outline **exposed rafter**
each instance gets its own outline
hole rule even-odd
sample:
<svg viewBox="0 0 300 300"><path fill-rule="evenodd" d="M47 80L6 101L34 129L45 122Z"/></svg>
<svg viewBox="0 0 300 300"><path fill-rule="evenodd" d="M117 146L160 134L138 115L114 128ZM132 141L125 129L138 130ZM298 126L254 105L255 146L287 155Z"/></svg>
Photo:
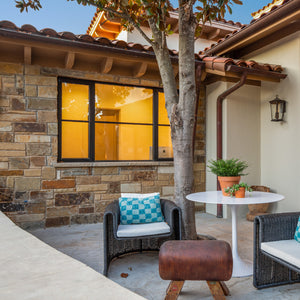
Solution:
<svg viewBox="0 0 300 300"><path fill-rule="evenodd" d="M100 67L100 73L102 73L106 74L110 72L112 68L113 64L113 58L109 57L102 59Z"/></svg>
<svg viewBox="0 0 300 300"><path fill-rule="evenodd" d="M73 65L74 67L75 59L75 53L73 52L68 52L65 59L65 68L68 69L72 69Z"/></svg>
<svg viewBox="0 0 300 300"><path fill-rule="evenodd" d="M146 73L148 64L145 62L143 62L135 65L137 66L135 67L133 72L133 76L139 78L137 77L141 77Z"/></svg>

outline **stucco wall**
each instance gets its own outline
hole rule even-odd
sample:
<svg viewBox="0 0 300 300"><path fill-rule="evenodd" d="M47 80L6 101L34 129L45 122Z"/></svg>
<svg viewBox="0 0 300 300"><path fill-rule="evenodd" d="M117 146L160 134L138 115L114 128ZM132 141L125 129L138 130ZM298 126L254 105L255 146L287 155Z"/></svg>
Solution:
<svg viewBox="0 0 300 300"><path fill-rule="evenodd" d="M260 112L259 108L260 102L260 90L258 86L244 85L226 98L223 103L223 159L238 158L247 161L249 166L246 172L248 175L242 177L241 181L251 185L260 183ZM232 86L232 83L221 82L210 85L207 89L207 161L210 159L216 159L216 101L218 96L223 92ZM207 171L207 179L206 186L207 190L216 190L216 176ZM207 205L207 212L216 214L216 205ZM242 216L245 216L248 210L246 206L241 206L238 213ZM223 212L225 218L228 214L227 209L224 205Z"/></svg>
<svg viewBox="0 0 300 300"><path fill-rule="evenodd" d="M148 45L148 42L135 30L133 30L133 32L122 31L118 37L118 39L124 40L127 42L132 42L139 43L143 45ZM196 53L211 45L214 41L212 40L202 39L200 38L195 41L195 53ZM175 33L167 37L168 48L172 50L178 50L178 35L179 34ZM152 35L150 29L148 28L143 27L144 32L148 35L148 37L152 38Z"/></svg>
<svg viewBox="0 0 300 300"><path fill-rule="evenodd" d="M262 83L261 92L261 184L269 186L272 191L285 195L286 199L271 207L274 212L300 211L299 191L300 147L300 60L300 33L298 32L266 47L246 58L253 59L256 61L277 64L281 65L288 77L279 83ZM275 98L276 95L287 101L287 110L284 123L270 122L270 112L269 101Z"/></svg>

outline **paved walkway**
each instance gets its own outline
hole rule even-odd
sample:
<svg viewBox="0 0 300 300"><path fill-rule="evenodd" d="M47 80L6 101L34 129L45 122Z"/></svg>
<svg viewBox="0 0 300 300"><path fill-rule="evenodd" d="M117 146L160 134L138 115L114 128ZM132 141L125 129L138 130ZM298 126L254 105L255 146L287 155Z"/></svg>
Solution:
<svg viewBox="0 0 300 300"><path fill-rule="evenodd" d="M89 224L65 227L31 230L31 233L43 240L64 253L73 257L89 266L98 272L102 272L103 268L102 233L102 224ZM159 300L164 299L165 291L169 282L160 279L158 271L158 254L151 252L139 254L128 255L111 263L108 276L110 279L132 291L148 299ZM255 289L252 284L252 277L247 277L243 278L233 278L227 282L231 295L227 299L243 300L264 299L280 300L283 299L300 300L300 284L296 284L259 290ZM209 214L197 213L196 215L197 233L208 235L231 242L231 220L219 219ZM253 223L243 220L239 222L239 250L241 257L252 260L253 255L252 251ZM184 286L179 298L181 300L212 299L209 289L204 282L197 282L187 281ZM116 291L116 299L125 299L124 296ZM120 277L122 273L128 274L127 278Z"/></svg>
<svg viewBox="0 0 300 300"><path fill-rule="evenodd" d="M103 300L116 299L145 299L163 300L168 282L160 279L158 271L158 253L145 253L126 256L111 263L108 276L110 280L99 274L103 268L102 233L102 224L77 225L54 228L29 230L34 236L22 230L11 222L0 212L0 279L0 299L6 300L17 299L54 299L99 299ZM227 299L243 300L270 299L287 299L300 300L300 284L289 285L261 290L256 290L252 284L252 276L243 278L233 278L227 282L231 295ZM207 214L196 213L197 230L199 234L206 234L231 242L231 220L219 219ZM178 300L212 299L208 288L204 282L198 282L186 281ZM252 260L252 223L243 220L239 225L239 248L241 256L248 259ZM52 248L38 240L35 236L55 248ZM120 277L122 273L128 273L128 278Z"/></svg>

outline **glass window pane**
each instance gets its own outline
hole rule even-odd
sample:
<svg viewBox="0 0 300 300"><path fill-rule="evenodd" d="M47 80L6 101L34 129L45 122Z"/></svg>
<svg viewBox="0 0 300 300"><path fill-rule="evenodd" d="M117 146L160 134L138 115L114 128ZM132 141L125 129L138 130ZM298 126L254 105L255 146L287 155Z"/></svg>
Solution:
<svg viewBox="0 0 300 300"><path fill-rule="evenodd" d="M86 121L88 120L89 106L89 85L75 84L67 83L63 82L62 85L62 120L81 120Z"/></svg>
<svg viewBox="0 0 300 300"><path fill-rule="evenodd" d="M103 84L95 84L95 121L110 121L110 117L107 113L107 111L118 111L119 121L117 122L138 123L152 123L153 117L153 93L152 89L141 88L137 87L120 86Z"/></svg>
<svg viewBox="0 0 300 300"><path fill-rule="evenodd" d="M158 158L160 159L173 158L173 152L171 138L171 130L169 126L159 126L158 129Z"/></svg>
<svg viewBox="0 0 300 300"><path fill-rule="evenodd" d="M119 126L115 124L101 123L96 123L95 126L95 160L119 160L118 150L119 148L118 142L119 143L118 138Z"/></svg>
<svg viewBox="0 0 300 300"><path fill-rule="evenodd" d="M96 160L147 160L152 159L152 135L153 127L145 125L109 124L101 123L95 123L95 156Z"/></svg>
<svg viewBox="0 0 300 300"><path fill-rule="evenodd" d="M62 158L88 158L89 154L88 153L88 123L78 122L62 122L62 127L61 154Z"/></svg>
<svg viewBox="0 0 300 300"><path fill-rule="evenodd" d="M158 123L160 124L164 124L168 125L170 124L169 121L167 111L165 107L165 100L164 93L159 92L158 95Z"/></svg>

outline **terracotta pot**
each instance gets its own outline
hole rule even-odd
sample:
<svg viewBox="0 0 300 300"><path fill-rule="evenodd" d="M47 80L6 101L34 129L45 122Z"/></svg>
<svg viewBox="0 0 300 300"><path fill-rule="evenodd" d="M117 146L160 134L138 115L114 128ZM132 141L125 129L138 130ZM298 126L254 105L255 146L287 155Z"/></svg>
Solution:
<svg viewBox="0 0 300 300"><path fill-rule="evenodd" d="M245 188L244 187L240 187L238 191L235 192L235 197L238 198L245 198Z"/></svg>
<svg viewBox="0 0 300 300"><path fill-rule="evenodd" d="M239 183L241 177L239 176L228 177L218 176L218 178L222 192L223 195L226 196L230 196L230 194L229 193L225 193L225 189Z"/></svg>

